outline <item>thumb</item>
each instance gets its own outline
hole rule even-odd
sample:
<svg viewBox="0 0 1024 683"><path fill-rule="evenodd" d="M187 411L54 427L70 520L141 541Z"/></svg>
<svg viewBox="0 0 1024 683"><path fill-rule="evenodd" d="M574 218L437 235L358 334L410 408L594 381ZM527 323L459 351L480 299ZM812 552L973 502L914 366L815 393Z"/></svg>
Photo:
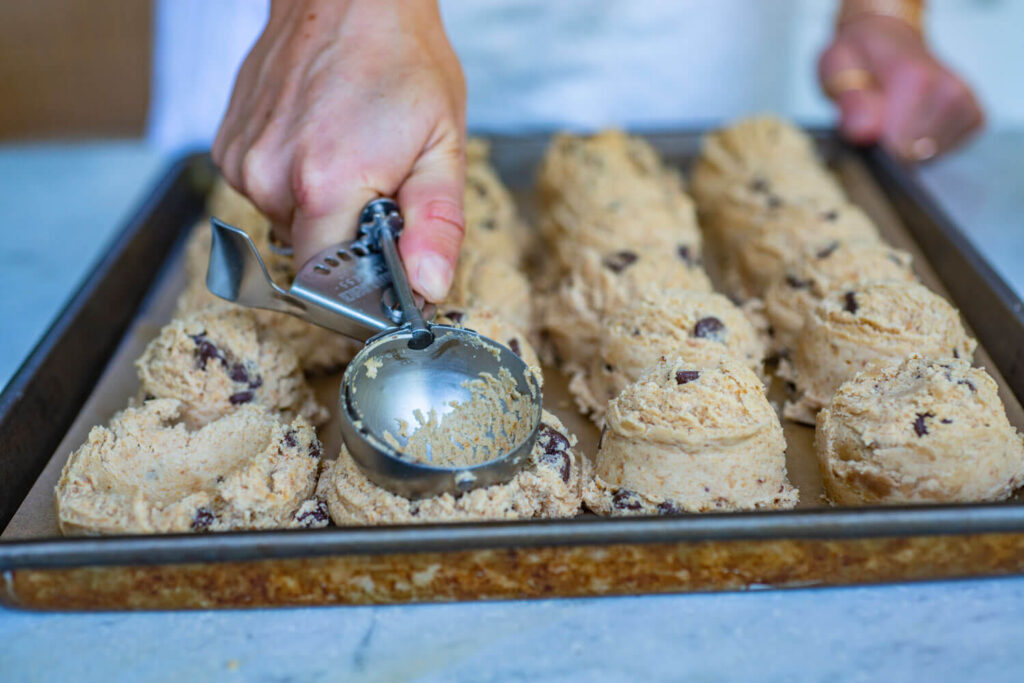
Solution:
<svg viewBox="0 0 1024 683"><path fill-rule="evenodd" d="M884 98L877 85L870 82L871 67L867 60L857 51L840 40L824 52L819 62L819 75L823 88L834 100L840 112L839 128L842 135L852 142L859 144L875 142L882 136L884 129Z"/></svg>
<svg viewBox="0 0 1024 683"><path fill-rule="evenodd" d="M398 246L412 289L429 301L437 303L443 301L451 285L464 233L464 219L463 208L465 173L464 151L462 142L454 139L449 143L436 145L423 154L399 190L397 199L402 209L405 225Z"/></svg>

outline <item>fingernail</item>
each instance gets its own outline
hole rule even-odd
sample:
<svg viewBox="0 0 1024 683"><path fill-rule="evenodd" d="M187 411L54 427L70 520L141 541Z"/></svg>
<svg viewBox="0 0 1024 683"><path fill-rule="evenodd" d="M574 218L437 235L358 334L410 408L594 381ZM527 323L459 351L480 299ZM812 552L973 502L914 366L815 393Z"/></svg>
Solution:
<svg viewBox="0 0 1024 683"><path fill-rule="evenodd" d="M415 275L417 288L429 301L436 302L442 301L448 292L453 275L452 268L446 260L437 254L427 253L418 259Z"/></svg>

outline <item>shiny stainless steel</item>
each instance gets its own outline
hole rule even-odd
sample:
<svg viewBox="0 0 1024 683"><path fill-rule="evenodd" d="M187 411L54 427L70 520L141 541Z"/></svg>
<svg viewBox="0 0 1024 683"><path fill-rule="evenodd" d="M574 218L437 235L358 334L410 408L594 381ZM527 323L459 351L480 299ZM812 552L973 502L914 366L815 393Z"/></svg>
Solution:
<svg viewBox="0 0 1024 683"><path fill-rule="evenodd" d="M434 337L417 304L406 276L405 270L397 250L396 239L404 224L397 204L388 197L371 201L363 210L360 219L360 233L369 238L371 244L377 245L384 258L390 274L392 286L397 297L403 320L411 331L410 346L415 349L424 349L433 342Z"/></svg>
<svg viewBox="0 0 1024 683"><path fill-rule="evenodd" d="M324 250L311 259L299 270L290 289L286 291L272 281L261 257L251 238L243 231L212 217L212 240L207 280L208 289L218 296L232 302L247 306L283 312L362 341L394 327L401 321L400 312L392 309L386 303L386 293L391 287L387 266L380 252L369 248L364 239L341 243Z"/></svg>
<svg viewBox="0 0 1024 683"><path fill-rule="evenodd" d="M465 491L508 481L528 462L536 438L541 416L541 391L535 376L523 360L505 346L468 330L441 325L433 325L434 342L423 349L412 346L413 331L407 327L372 340L349 364L343 376L339 411L343 439L354 460L372 481L385 488L411 499ZM487 462L470 467L450 468L416 463L404 458L383 436L388 431L403 445L406 440L398 434L399 420L415 426L417 410L427 416L432 409L444 414L441 408L471 398L465 382L487 372L495 376L503 369L508 370L516 382L518 391L526 400L527 406L504 406L508 409L526 410L530 433L509 452Z"/></svg>

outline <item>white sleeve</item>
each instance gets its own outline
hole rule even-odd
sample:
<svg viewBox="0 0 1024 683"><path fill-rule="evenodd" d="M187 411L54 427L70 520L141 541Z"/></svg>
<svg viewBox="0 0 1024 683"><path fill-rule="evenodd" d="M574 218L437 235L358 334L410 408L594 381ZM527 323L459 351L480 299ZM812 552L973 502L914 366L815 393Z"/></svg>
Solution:
<svg viewBox="0 0 1024 683"><path fill-rule="evenodd" d="M158 0L155 5L152 77L147 136L150 143L163 150L177 152L192 148L209 148L228 102L238 68L265 25L269 12L269 0Z"/></svg>

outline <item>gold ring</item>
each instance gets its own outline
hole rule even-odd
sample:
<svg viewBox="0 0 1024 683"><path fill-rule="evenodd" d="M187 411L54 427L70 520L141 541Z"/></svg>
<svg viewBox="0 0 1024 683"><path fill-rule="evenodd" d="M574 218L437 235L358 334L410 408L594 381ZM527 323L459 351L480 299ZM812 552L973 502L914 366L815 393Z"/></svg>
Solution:
<svg viewBox="0 0 1024 683"><path fill-rule="evenodd" d="M847 68L838 71L828 77L824 83L824 90L830 98L835 99L846 92L857 90L867 90L876 88L876 82L871 72L862 68Z"/></svg>
<svg viewBox="0 0 1024 683"><path fill-rule="evenodd" d="M937 155L938 151L938 145L934 137L924 136L913 141L910 146L910 154L913 159L920 162L929 160Z"/></svg>

